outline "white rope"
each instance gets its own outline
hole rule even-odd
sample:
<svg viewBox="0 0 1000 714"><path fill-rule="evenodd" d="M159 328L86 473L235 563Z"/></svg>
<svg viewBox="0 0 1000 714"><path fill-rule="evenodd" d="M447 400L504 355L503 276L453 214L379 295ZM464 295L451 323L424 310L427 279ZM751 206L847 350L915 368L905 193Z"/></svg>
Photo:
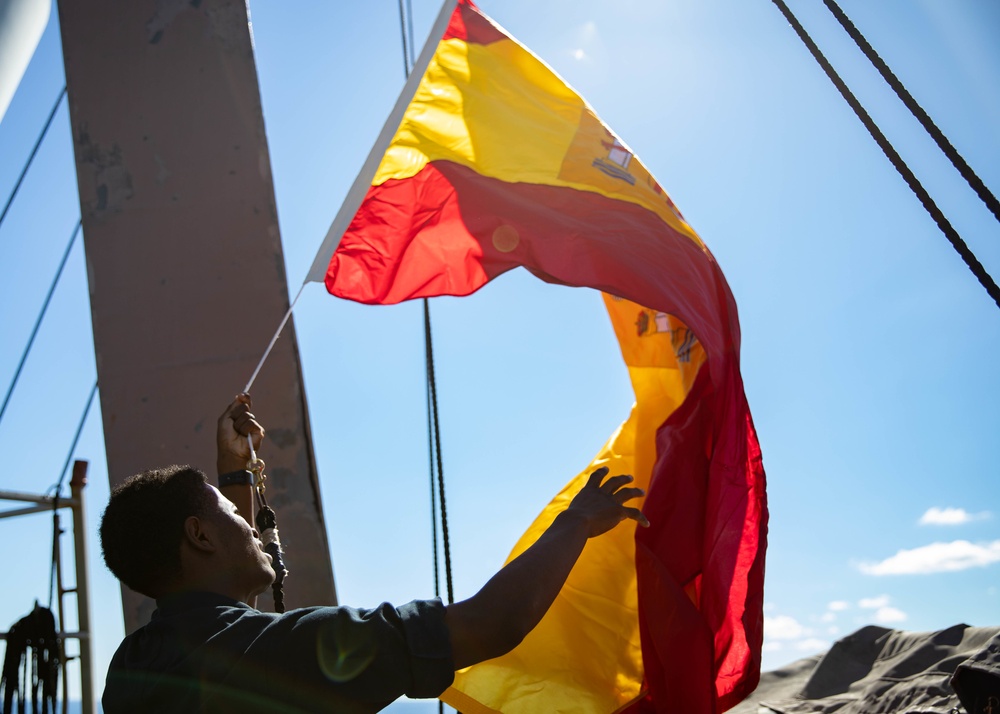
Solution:
<svg viewBox="0 0 1000 714"><path fill-rule="evenodd" d="M295 298L289 307L268 345L268 346L252 374L243 391L248 393L250 390L259 372L270 353L289 318L298 300L302 293L306 283L304 281ZM253 451L251 444L251 452Z"/></svg>
<svg viewBox="0 0 1000 714"><path fill-rule="evenodd" d="M270 528L260 533L260 539L265 547L271 543L275 543L280 549L281 545L277 528Z"/></svg>
<svg viewBox="0 0 1000 714"><path fill-rule="evenodd" d="M257 463L257 457L253 443L252 435L248 434L246 436L249 447L250 455L250 463Z"/></svg>

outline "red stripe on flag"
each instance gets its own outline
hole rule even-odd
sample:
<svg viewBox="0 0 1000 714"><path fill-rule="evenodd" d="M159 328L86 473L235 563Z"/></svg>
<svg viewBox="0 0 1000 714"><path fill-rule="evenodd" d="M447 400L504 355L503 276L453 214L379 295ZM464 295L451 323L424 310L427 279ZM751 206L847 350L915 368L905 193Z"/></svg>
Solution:
<svg viewBox="0 0 1000 714"><path fill-rule="evenodd" d="M728 365L729 378L722 385L713 385L703 368L683 403L657 432L657 458L643 510L652 527L637 530L636 564L644 667L651 700L668 711L714 712L729 709L754 691L759 679L759 655L763 634L762 603L767 524L764 475L759 447L737 368ZM646 710L639 705L632 714Z"/></svg>
<svg viewBox="0 0 1000 714"><path fill-rule="evenodd" d="M714 257L689 238L671 229L658 215L638 205L571 188L499 181L454 163L439 161L427 165L415 177L389 181L371 188L331 260L325 283L332 294L368 304L392 304L419 297L471 294L495 276L522 265L549 282L594 288L679 317L694 333L717 363L726 355L738 353L739 329L735 303Z"/></svg>
<svg viewBox="0 0 1000 714"><path fill-rule="evenodd" d="M501 31L481 14L476 6L468 0L459 0L451 19L442 39L460 39L469 43L487 45L493 42L510 38Z"/></svg>

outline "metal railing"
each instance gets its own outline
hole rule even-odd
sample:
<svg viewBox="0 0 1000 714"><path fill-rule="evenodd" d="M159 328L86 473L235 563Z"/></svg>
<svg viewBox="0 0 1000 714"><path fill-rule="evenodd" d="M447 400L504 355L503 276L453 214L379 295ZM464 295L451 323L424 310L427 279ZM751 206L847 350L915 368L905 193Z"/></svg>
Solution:
<svg viewBox="0 0 1000 714"><path fill-rule="evenodd" d="M64 644L66 638L79 640L79 655L81 682L82 714L95 714L92 665L92 646L88 572L87 568L84 490L86 485L87 461L74 461L70 485L71 495L69 499L52 496L0 490L0 500L35 504L0 512L0 519L37 513L55 511L56 531L61 532L58 525L59 509L70 508L72 512L76 577L76 586L71 588L63 588L61 548L57 544L53 551L54 564L56 573L58 615L61 628L65 621L64 596L71 594L76 594L78 631L59 631L62 678L62 713L67 714L68 698L68 664ZM0 639L5 639L7 633L0 633Z"/></svg>

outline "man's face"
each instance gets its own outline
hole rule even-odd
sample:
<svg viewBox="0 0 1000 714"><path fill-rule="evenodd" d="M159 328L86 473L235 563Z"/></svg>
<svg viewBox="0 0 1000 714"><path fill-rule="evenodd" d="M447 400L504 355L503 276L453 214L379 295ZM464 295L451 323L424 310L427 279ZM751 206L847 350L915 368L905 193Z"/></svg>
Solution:
<svg viewBox="0 0 1000 714"><path fill-rule="evenodd" d="M239 513L235 505L223 496L219 490L213 486L206 484L212 493L208 498L209 508L208 520L212 523L219 537L220 549L220 567L228 571L235 585L245 588L251 597L264 591L274 580L275 574L271 564L271 556L264 552L262 543L257 533Z"/></svg>

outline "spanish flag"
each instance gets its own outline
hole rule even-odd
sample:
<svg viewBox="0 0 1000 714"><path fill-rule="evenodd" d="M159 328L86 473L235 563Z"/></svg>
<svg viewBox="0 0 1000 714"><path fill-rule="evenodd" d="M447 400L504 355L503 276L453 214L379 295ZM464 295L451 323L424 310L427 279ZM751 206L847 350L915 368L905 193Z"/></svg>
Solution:
<svg viewBox="0 0 1000 714"><path fill-rule="evenodd" d="M764 471L739 369L740 332L735 302L716 260L640 160L552 70L466 0L449 0L390 119L306 279L324 280L330 294L365 303L388 304L421 297L470 294L505 271L522 266L547 282L601 290L637 397L632 412L585 469L563 488L514 547L511 559L530 545L583 485L590 470L607 464L613 473L631 473L647 493L641 508L653 526L637 530L630 521L591 541L542 623L510 654L461 671L442 699L465 713L634 712L719 713L741 701L758 683L763 624L762 605L767 518Z"/></svg>

